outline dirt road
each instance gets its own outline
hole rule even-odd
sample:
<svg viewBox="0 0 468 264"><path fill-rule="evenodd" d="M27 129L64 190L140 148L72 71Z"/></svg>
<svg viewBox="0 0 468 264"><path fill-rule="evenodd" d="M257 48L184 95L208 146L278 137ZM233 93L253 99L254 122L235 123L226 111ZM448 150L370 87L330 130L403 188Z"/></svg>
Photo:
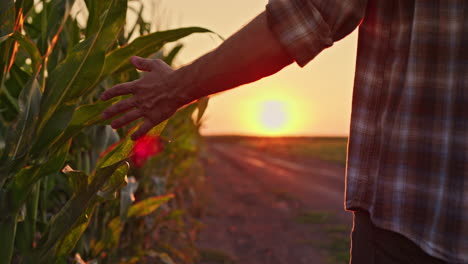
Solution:
<svg viewBox="0 0 468 264"><path fill-rule="evenodd" d="M252 148L233 143L208 141L204 161L206 169L209 202L202 220L205 227L201 233L198 245L204 253L202 264L215 263L270 264L297 264L346 263L349 245L349 233L352 221L352 214L343 210L344 169L342 165L310 158L292 159L284 155L274 156Z"/></svg>

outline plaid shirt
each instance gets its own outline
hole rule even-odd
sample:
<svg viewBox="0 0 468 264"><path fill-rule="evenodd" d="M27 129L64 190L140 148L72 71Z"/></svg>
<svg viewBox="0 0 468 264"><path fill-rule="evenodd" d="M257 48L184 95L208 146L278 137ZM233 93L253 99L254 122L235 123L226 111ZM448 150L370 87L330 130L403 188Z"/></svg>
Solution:
<svg viewBox="0 0 468 264"><path fill-rule="evenodd" d="M300 66L304 66L320 52L348 34L360 24L357 62L348 153L345 206L349 210L364 209L370 212L372 220L377 226L400 233L416 243L428 254L452 263L468 263L468 0L462 0L277 0L271 0L267 6L267 14L270 27L290 55Z"/></svg>

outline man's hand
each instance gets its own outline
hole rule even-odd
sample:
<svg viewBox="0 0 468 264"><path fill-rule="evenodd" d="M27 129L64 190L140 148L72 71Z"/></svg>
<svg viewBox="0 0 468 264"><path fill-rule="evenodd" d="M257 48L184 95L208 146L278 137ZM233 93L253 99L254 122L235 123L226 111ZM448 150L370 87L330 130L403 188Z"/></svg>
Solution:
<svg viewBox="0 0 468 264"><path fill-rule="evenodd" d="M149 72L139 80L118 85L110 89L101 95L101 100L107 100L116 96L130 94L135 95L108 108L103 114L103 118L108 119L118 114L126 113L112 122L112 127L118 128L143 117L146 122L132 135L132 139L136 139L147 133L150 129L171 116L182 106L194 100L220 92L248 83L252 82L275 73L294 61L287 53L268 27L267 16L264 11L247 25L224 42L219 47L199 58L190 64L180 68L176 72L160 60L150 60L132 56L131 62L138 69Z"/></svg>
<svg viewBox="0 0 468 264"><path fill-rule="evenodd" d="M175 71L161 60L154 60L137 57L132 57L131 62L137 69L148 72L148 73L138 80L117 85L109 89L102 94L100 98L105 101L117 96L133 94L130 98L123 100L105 110L102 114L103 119L109 119L119 114L125 113L118 118L112 121L111 125L114 129L122 127L140 118L144 118L145 122L140 127L131 137L134 141L147 133L151 129L174 114L183 105L183 101L178 98L173 87L169 86L168 77Z"/></svg>

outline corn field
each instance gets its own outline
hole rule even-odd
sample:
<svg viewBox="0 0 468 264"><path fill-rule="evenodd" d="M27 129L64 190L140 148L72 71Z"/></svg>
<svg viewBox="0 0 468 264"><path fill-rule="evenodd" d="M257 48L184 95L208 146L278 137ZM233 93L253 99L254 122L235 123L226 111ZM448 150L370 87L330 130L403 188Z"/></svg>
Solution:
<svg viewBox="0 0 468 264"><path fill-rule="evenodd" d="M19 263L194 263L197 254L192 242L197 223L188 216L189 207L193 209L197 196L194 186L202 180L203 169L198 159L202 139L198 131L209 99L204 98L181 109L172 117L151 130L147 137L135 143L127 135L140 124L132 124L120 130L113 130L109 125L112 120L106 121L101 120L101 111L124 98L118 98L104 102L97 99L102 92L116 84L137 79L140 75L129 63L130 56L161 58L170 65L182 47L178 45L168 51L165 45L195 33L211 33L207 29L196 27L150 32L150 25L142 17L143 4L140 9L129 8L127 0L85 0L88 16L83 26L70 13L76 0L1 0L0 5L0 255L0 264ZM127 13L132 12L138 17L134 25L128 25Z"/></svg>

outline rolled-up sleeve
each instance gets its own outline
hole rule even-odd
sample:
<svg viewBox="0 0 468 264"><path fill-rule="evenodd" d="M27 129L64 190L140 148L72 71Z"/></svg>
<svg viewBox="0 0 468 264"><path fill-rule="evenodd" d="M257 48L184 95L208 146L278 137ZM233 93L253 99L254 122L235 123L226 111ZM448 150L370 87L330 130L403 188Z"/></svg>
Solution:
<svg viewBox="0 0 468 264"><path fill-rule="evenodd" d="M364 16L366 8L367 0L269 0L266 10L269 26L276 37L286 50L291 57L296 61L299 66L303 67L324 49L332 46L334 42L339 40L349 34L357 27Z"/></svg>

